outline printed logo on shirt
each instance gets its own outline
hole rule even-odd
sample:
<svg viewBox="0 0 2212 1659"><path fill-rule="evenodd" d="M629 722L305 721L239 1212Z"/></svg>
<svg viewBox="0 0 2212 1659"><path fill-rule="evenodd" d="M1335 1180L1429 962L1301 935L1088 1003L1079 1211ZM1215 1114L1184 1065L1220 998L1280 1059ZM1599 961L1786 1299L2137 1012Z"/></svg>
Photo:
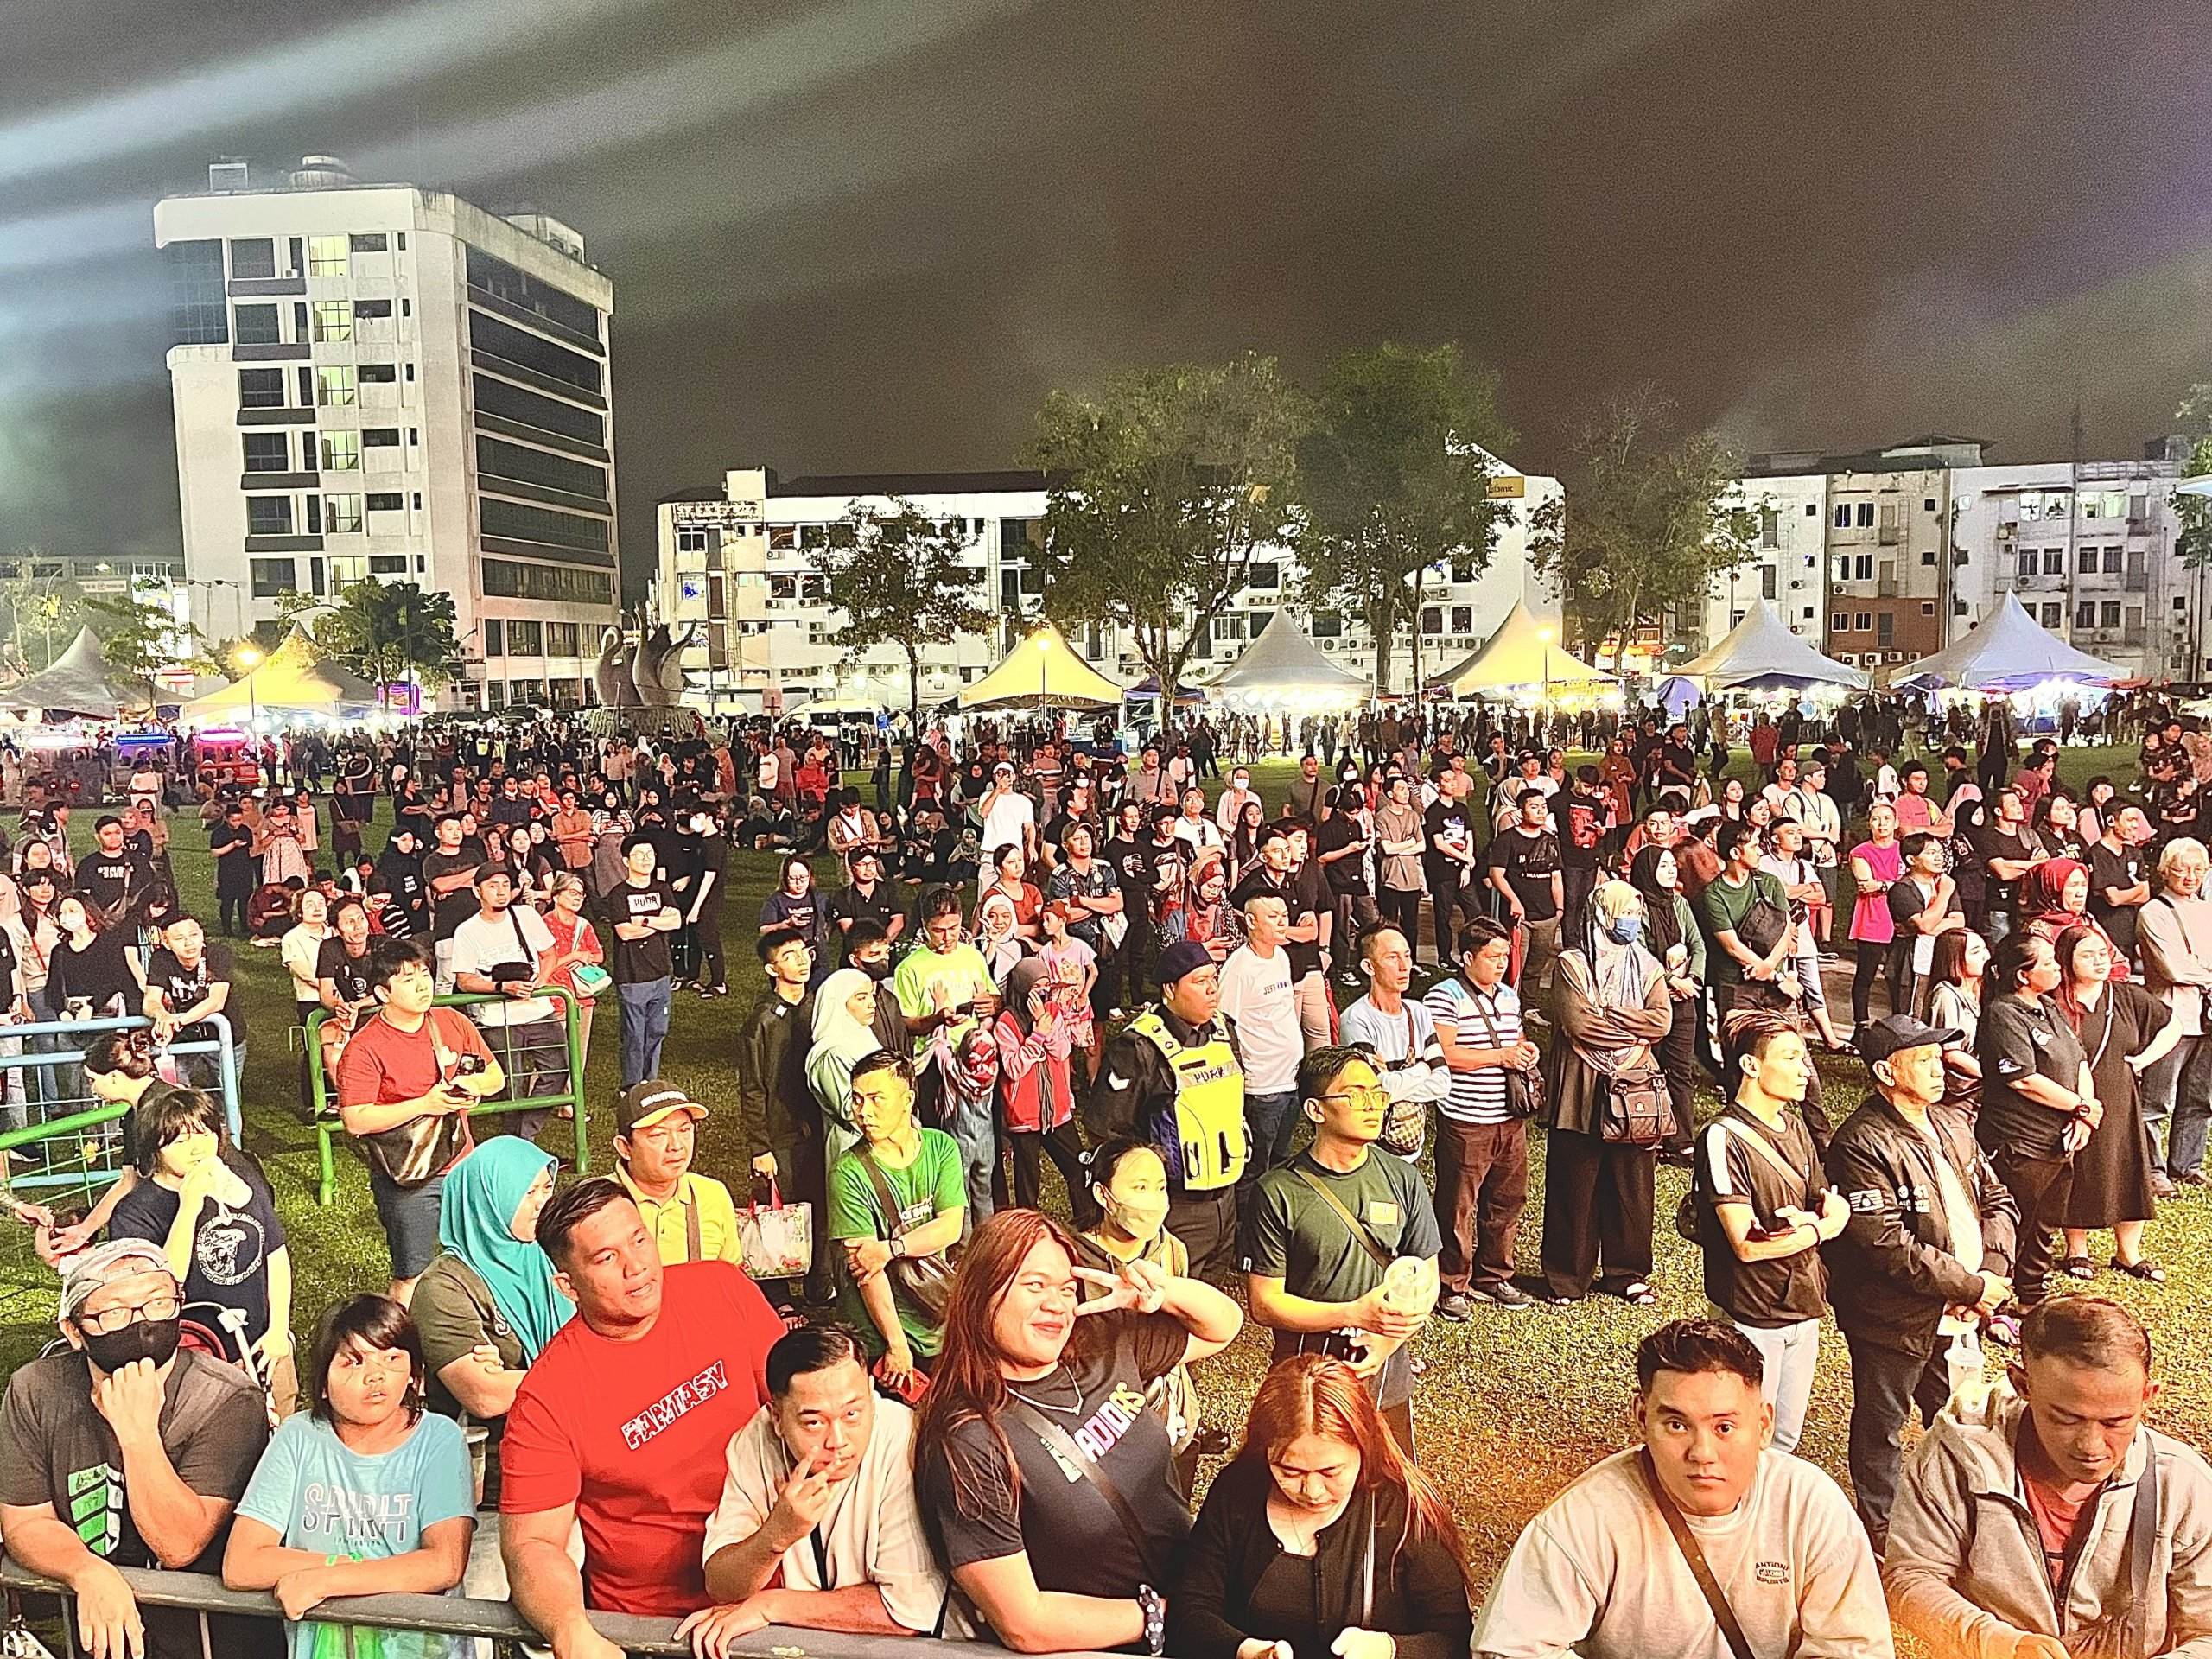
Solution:
<svg viewBox="0 0 2212 1659"><path fill-rule="evenodd" d="M1069 1437L1094 1463L1101 1461L1133 1427L1147 1407L1143 1391L1122 1383L1101 1407ZM1083 1471L1071 1467L1065 1459L1047 1445L1046 1448L1072 1484L1084 1478Z"/></svg>
<svg viewBox="0 0 2212 1659"><path fill-rule="evenodd" d="M194 1259L200 1273L212 1286L230 1287L243 1283L259 1270L264 1260L265 1228L251 1214L224 1209L202 1225L194 1243Z"/></svg>
<svg viewBox="0 0 2212 1659"><path fill-rule="evenodd" d="M1775 1560L1759 1560L1755 1563L1754 1571L1755 1579L1759 1584L1781 1585L1789 1583L1791 1575L1786 1563Z"/></svg>
<svg viewBox="0 0 2212 1659"><path fill-rule="evenodd" d="M302 1525L309 1534L326 1538L342 1537L348 1548L362 1548L398 1541L409 1536L416 1495L410 1491L360 1492L318 1481L309 1483L302 1491Z"/></svg>
<svg viewBox="0 0 2212 1659"><path fill-rule="evenodd" d="M682 1383L623 1424L620 1432L629 1450L639 1449L683 1416L728 1389L725 1363L717 1361L690 1380Z"/></svg>
<svg viewBox="0 0 2212 1659"><path fill-rule="evenodd" d="M1853 1212L1865 1214L1879 1214L1886 1205L1886 1195L1878 1189L1865 1189L1852 1192L1847 1197L1847 1206Z"/></svg>
<svg viewBox="0 0 2212 1659"><path fill-rule="evenodd" d="M69 1522L87 1549L104 1559L112 1554L119 1542L124 1491L120 1472L105 1462L94 1467L71 1472L66 1482Z"/></svg>

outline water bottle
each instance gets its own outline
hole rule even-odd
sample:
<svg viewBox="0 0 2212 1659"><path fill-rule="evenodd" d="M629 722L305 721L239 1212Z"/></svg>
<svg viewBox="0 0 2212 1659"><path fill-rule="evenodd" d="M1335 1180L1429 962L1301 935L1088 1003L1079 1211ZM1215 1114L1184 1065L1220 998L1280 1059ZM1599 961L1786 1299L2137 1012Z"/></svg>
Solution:
<svg viewBox="0 0 2212 1659"><path fill-rule="evenodd" d="M1419 1306L1427 1263L1421 1258L1402 1255L1393 1260L1385 1274L1383 1289L1384 1302L1394 1309L1410 1310Z"/></svg>

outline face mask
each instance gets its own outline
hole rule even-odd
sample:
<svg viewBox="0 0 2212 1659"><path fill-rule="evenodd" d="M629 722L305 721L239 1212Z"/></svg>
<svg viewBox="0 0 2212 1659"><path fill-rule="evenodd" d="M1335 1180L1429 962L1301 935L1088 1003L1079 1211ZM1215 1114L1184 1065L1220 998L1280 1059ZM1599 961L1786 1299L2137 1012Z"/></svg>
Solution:
<svg viewBox="0 0 2212 1659"><path fill-rule="evenodd" d="M1166 1197L1133 1201L1109 1198L1107 1205L1116 1223L1130 1236L1141 1241L1147 1241L1157 1236L1165 1221L1168 1208Z"/></svg>
<svg viewBox="0 0 2212 1659"><path fill-rule="evenodd" d="M85 1351L92 1363L105 1373L111 1375L135 1361L146 1358L158 1367L169 1362L178 1349L180 1336L180 1319L174 1318L160 1321L137 1320L119 1332L101 1333L86 1331L81 1333Z"/></svg>
<svg viewBox="0 0 2212 1659"><path fill-rule="evenodd" d="M873 980L880 982L889 978L893 970L891 963L887 959L882 961L867 960L857 960L853 965L857 966Z"/></svg>
<svg viewBox="0 0 2212 1659"><path fill-rule="evenodd" d="M1625 944L1634 943L1640 935L1643 918L1631 913L1612 918L1606 925L1607 936L1615 942Z"/></svg>

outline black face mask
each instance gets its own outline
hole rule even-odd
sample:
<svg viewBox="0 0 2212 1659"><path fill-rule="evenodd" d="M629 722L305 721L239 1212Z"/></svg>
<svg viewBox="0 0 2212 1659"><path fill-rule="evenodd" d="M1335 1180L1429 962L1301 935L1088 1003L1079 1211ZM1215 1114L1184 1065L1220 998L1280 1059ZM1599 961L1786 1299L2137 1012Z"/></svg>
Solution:
<svg viewBox="0 0 2212 1659"><path fill-rule="evenodd" d="M874 981L880 982L890 978L893 967L888 960L880 962L865 960L859 960L849 964L859 968Z"/></svg>
<svg viewBox="0 0 2212 1659"><path fill-rule="evenodd" d="M103 1372L111 1375L140 1358L151 1361L156 1367L167 1363L176 1353L180 1338L180 1320L174 1317L162 1321L137 1320L118 1332L102 1333L86 1331L79 1332L88 1358Z"/></svg>

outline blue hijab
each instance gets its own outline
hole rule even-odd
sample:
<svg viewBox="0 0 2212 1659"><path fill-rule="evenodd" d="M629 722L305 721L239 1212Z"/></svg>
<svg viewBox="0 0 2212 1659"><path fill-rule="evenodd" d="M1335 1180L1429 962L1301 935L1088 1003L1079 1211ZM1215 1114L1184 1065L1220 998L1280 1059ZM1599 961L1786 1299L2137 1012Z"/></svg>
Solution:
<svg viewBox="0 0 2212 1659"><path fill-rule="evenodd" d="M480 1274L489 1287L496 1309L515 1332L528 1363L533 1362L574 1313L574 1305L556 1290L552 1263L535 1242L518 1241L512 1233L512 1219L532 1184L556 1162L552 1155L519 1136L499 1136L483 1141L450 1169L444 1179L440 1227L440 1244Z"/></svg>

